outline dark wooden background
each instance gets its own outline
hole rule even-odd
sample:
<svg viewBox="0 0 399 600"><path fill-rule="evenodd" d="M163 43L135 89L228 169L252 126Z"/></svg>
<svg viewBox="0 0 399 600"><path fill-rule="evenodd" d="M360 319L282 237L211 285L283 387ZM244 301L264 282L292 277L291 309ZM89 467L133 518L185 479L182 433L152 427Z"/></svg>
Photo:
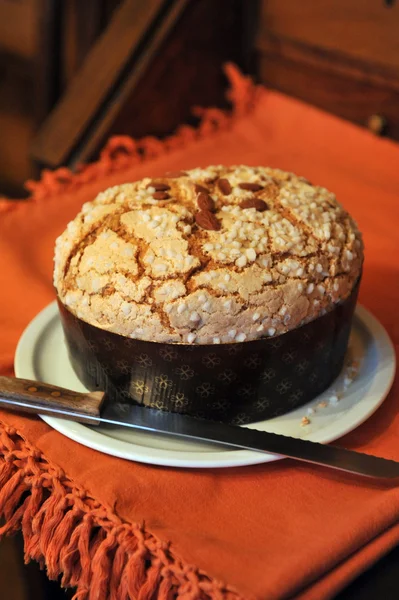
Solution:
<svg viewBox="0 0 399 600"><path fill-rule="evenodd" d="M263 0L261 8L260 24L256 44L259 54L259 76L265 84L313 104L362 126L366 126L399 140L399 3L394 0L300 0Z"/></svg>
<svg viewBox="0 0 399 600"><path fill-rule="evenodd" d="M2 135L0 150L0 193L18 197L22 192L22 184L28 177L35 177L42 166L54 167L92 158L111 133L123 133L138 137L146 135L163 136L173 131L181 122L194 122L190 110L193 105L224 105L225 82L221 67L225 61L232 60L245 70L249 70L250 56L254 49L254 33L247 30L257 2L247 4L240 0L84 0L0 0L0 128Z"/></svg>

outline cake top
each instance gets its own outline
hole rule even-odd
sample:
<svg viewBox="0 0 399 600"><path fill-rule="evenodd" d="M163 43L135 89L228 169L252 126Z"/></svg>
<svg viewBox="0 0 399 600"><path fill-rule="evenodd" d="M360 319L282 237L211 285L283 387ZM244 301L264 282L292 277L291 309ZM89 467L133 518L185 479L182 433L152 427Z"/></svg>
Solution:
<svg viewBox="0 0 399 600"><path fill-rule="evenodd" d="M56 242L54 281L60 298L75 315L102 328L136 338L157 341L211 343L242 341L284 332L318 316L349 294L360 273L363 259L363 244L356 225L331 192L322 187L313 186L305 179L277 169L241 166L213 166L168 174L110 188L85 205Z"/></svg>

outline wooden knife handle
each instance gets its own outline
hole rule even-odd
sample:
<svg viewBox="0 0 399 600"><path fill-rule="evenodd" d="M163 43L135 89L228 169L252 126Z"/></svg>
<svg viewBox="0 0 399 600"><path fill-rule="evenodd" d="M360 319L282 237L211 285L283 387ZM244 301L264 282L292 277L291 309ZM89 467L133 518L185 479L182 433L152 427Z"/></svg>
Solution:
<svg viewBox="0 0 399 600"><path fill-rule="evenodd" d="M100 411L104 398L104 392L81 393L44 383L30 380L0 376L0 407L12 410L37 414L44 414L95 425L99 423ZM54 410L66 411L74 414L56 414Z"/></svg>

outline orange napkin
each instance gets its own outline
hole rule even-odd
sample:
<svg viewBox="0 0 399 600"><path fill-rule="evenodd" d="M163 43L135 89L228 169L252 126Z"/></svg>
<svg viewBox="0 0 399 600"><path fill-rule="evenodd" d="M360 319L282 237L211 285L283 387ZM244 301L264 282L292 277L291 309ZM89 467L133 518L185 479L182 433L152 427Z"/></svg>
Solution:
<svg viewBox="0 0 399 600"><path fill-rule="evenodd" d="M23 528L26 556L46 564L50 578L64 573L63 584L77 586L78 598L103 599L197 598L328 599L399 541L399 488L381 486L289 460L250 467L221 470L186 470L143 465L103 455L64 438L38 419L0 413L0 509L6 521L3 533ZM214 109L203 111L198 130L185 127L164 143L151 138L137 142L123 137L110 141L99 162L74 175L65 169L43 175L41 183L29 183L33 198L22 204L0 204L0 366L2 373L11 373L15 346L22 331L35 314L54 298L51 281L53 241L86 200L110 185L176 169L216 163L268 164L297 172L333 190L358 221L365 238L367 256L360 299L383 323L399 348L399 269L398 254L399 194L399 147L390 141L374 138L370 133L282 95L258 88L229 66L233 110L230 115ZM385 403L369 421L341 441L346 447L399 460L399 387L397 382Z"/></svg>

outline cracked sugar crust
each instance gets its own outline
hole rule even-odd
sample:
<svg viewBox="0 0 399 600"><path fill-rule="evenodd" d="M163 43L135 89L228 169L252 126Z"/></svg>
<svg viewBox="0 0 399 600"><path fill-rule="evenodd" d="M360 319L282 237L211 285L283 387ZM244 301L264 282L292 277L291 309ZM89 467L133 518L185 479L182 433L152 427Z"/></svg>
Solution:
<svg viewBox="0 0 399 600"><path fill-rule="evenodd" d="M61 301L79 318L103 329L134 338L161 342L212 343L240 342L283 333L321 316L339 301L349 296L359 276L363 260L363 243L356 224L328 190L310 184L306 179L276 169L242 166L212 166L116 186L102 192L91 202L84 204L81 211L56 241L54 283Z"/></svg>

